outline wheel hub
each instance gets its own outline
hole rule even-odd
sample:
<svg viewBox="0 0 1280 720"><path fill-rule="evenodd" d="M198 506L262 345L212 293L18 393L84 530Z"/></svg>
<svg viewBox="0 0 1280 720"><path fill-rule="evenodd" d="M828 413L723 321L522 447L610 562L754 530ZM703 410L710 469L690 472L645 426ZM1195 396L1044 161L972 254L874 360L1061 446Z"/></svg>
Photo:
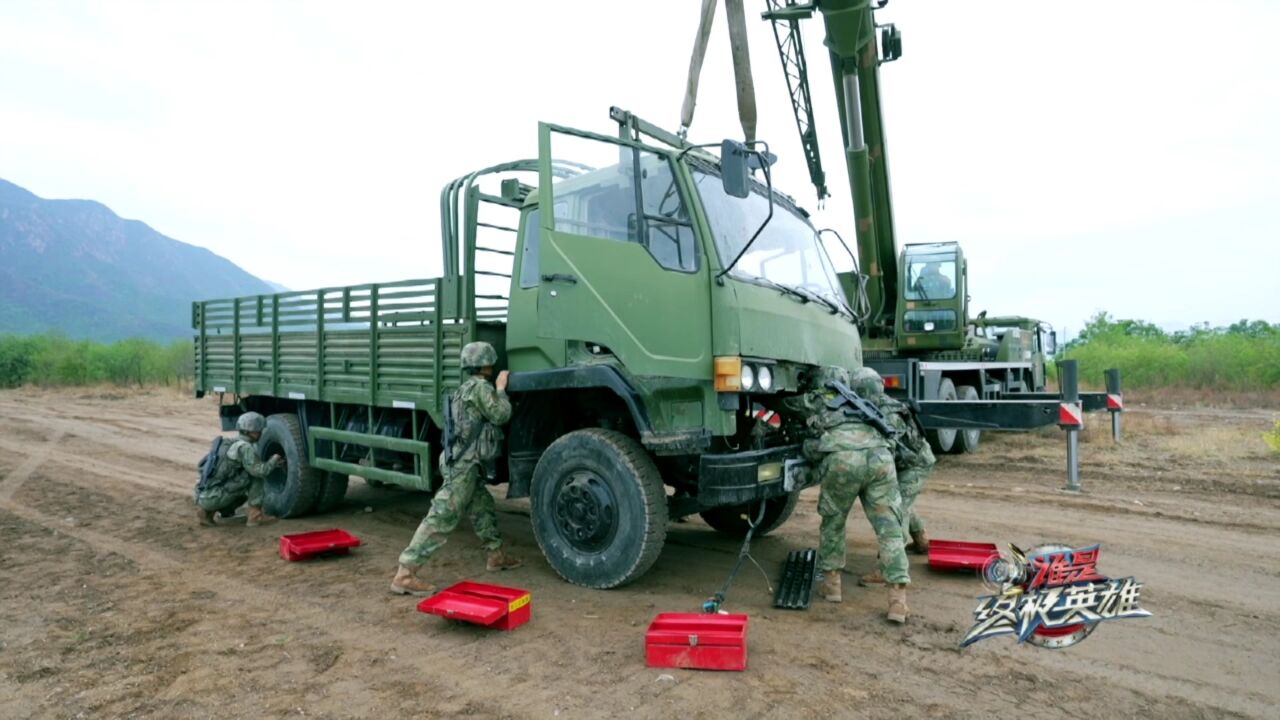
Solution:
<svg viewBox="0 0 1280 720"><path fill-rule="evenodd" d="M616 530L617 507L615 497L606 483L591 471L575 471L562 478L557 489L554 503L556 528L565 541L578 550L590 552L599 551L607 547Z"/></svg>

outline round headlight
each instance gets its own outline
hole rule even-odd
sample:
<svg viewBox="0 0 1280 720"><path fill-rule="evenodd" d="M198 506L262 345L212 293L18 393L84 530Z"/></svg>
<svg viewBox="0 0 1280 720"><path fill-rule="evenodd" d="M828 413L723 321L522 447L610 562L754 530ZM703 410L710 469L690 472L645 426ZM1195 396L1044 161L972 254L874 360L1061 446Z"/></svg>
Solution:
<svg viewBox="0 0 1280 720"><path fill-rule="evenodd" d="M935 329L935 325L933 321L929 321L924 323L923 329L927 332L931 332Z"/></svg>
<svg viewBox="0 0 1280 720"><path fill-rule="evenodd" d="M771 370L766 366L760 366L757 371L756 377L760 388L765 391L770 391L772 388L772 377Z"/></svg>
<svg viewBox="0 0 1280 720"><path fill-rule="evenodd" d="M755 378L754 372L752 367L744 363L742 366L740 378L741 382L741 390L746 391L753 389Z"/></svg>

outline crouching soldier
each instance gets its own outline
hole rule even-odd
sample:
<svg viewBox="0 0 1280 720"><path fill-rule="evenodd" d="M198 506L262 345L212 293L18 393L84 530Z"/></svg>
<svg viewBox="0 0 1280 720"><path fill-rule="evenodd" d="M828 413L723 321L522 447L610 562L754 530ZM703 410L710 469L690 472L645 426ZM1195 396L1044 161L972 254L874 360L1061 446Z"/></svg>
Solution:
<svg viewBox="0 0 1280 720"><path fill-rule="evenodd" d="M474 530L488 552L486 569L492 571L519 567L522 562L504 554L497 524L495 503L485 484L501 451L502 433L500 427L511 418L512 408L506 395L507 371L497 375L496 386L489 384L498 357L494 348L486 342L472 342L461 350L461 365L467 378L451 396L446 407L446 441L439 463L444 482L433 498L428 515L423 519L408 547L399 555L399 567L389 587L393 593L426 595L432 592L435 586L417 578L417 572L445 543L444 535L454 530L464 514L469 516Z"/></svg>
<svg viewBox="0 0 1280 720"><path fill-rule="evenodd" d="M280 455L274 455L265 462L261 460L256 445L265 427L265 418L257 412L246 412L237 419L238 438L230 443L222 442L217 444L217 452L205 457L201 467L210 462L216 464L202 473L202 480L195 488L194 499L197 509L197 518L202 526L215 525L215 512L224 518L231 517L239 506L247 503L246 514L248 528L273 522L277 519L263 512L264 479L274 470L285 464Z"/></svg>
<svg viewBox="0 0 1280 720"><path fill-rule="evenodd" d="M841 572L845 566L847 547L846 530L847 516L858 498L878 540L880 573L889 583L887 619L901 624L907 619L906 586L910 582L902 528L901 502L889 440L854 412L846 412L842 395L834 389L834 381L849 386L849 375L843 368L822 368L805 400L810 412L809 427L818 435L804 442L804 453L816 467L821 484L818 509L821 518L818 563L824 577L820 590L824 600L842 602Z"/></svg>

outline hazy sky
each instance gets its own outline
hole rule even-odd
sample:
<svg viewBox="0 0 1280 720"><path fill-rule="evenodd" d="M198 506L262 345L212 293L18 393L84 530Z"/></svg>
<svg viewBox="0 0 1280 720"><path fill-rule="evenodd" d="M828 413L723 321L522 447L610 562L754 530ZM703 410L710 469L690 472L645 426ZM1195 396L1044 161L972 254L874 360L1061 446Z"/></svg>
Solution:
<svg viewBox="0 0 1280 720"><path fill-rule="evenodd" d="M699 1L319 3L315 2L74 2L18 0L0 4L0 176L48 198L93 198L174 238L212 249L258 275L295 289L436 275L439 270L438 193L442 184L475 168L535 154L538 119L612 134L610 104L675 129ZM896 0L876 16L904 32L904 58L881 69L898 242L961 241L969 258L973 310L1041 316L1074 334L1096 309L1173 326L1280 316L1280 2L1252 0L1110 2L1093 4L999 1ZM774 183L816 211L768 22L757 20L762 1L746 3L762 136L781 157ZM848 193L820 20L805 24L820 139L833 197L814 220L852 237ZM722 8L712 38L692 137L701 142L739 135Z"/></svg>

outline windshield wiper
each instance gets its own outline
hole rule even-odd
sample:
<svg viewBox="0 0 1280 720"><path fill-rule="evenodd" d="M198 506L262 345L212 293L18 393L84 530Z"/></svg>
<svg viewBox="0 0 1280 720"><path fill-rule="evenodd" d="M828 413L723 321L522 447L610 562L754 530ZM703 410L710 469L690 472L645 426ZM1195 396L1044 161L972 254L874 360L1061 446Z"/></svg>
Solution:
<svg viewBox="0 0 1280 720"><path fill-rule="evenodd" d="M750 280L774 289L786 295L790 295L800 300L805 304L815 299L808 294L800 291L793 287L776 282L761 276L746 276Z"/></svg>
<svg viewBox="0 0 1280 720"><path fill-rule="evenodd" d="M813 300L820 303L829 308L832 315L840 315L843 308L829 298L809 290L801 285L797 290L803 292Z"/></svg>

